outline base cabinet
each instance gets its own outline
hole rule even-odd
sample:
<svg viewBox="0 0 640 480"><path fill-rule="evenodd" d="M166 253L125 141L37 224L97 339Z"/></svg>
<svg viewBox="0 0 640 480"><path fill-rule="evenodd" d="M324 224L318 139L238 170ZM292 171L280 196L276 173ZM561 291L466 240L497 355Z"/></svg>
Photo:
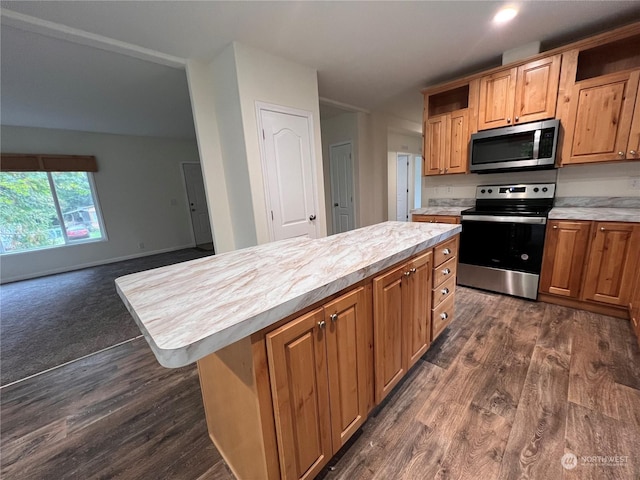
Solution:
<svg viewBox="0 0 640 480"><path fill-rule="evenodd" d="M640 264L640 224L634 223L618 222L566 221L551 220L548 225L540 284L541 300L567 299L563 304L624 317L632 295L635 271Z"/></svg>
<svg viewBox="0 0 640 480"><path fill-rule="evenodd" d="M198 361L198 369L209 435L236 478L253 478L297 480L315 478L326 464L362 425L371 411L427 350L434 335L438 335L451 319L449 314L434 327L432 323L433 312L452 312L455 281L457 236L411 258L373 278L365 279L342 294L333 296L268 328L244 338ZM437 293L437 307L433 302Z"/></svg>
<svg viewBox="0 0 640 480"><path fill-rule="evenodd" d="M366 366L364 338L364 288L361 287L297 319L270 333L266 337L281 473L282 479L313 479L332 456L362 424L366 418Z"/></svg>
<svg viewBox="0 0 640 480"><path fill-rule="evenodd" d="M619 306L626 307L630 299L640 248L640 225L628 223L600 222L594 222L592 227L593 235L586 271L582 299L589 300Z"/></svg>
<svg viewBox="0 0 640 480"><path fill-rule="evenodd" d="M540 292L558 295L573 298L578 298L582 279L583 268L589 242L590 222L570 221L551 221L547 229L542 270L540 282Z"/></svg>
<svg viewBox="0 0 640 480"><path fill-rule="evenodd" d="M430 343L431 323L430 325L432 270L432 251L422 255L388 272L373 279L375 382L375 398L377 404L394 388L410 368L426 351Z"/></svg>
<svg viewBox="0 0 640 480"><path fill-rule="evenodd" d="M640 346L640 269L636 269L636 277L632 294L632 297L629 304L629 312L631 324L632 329L637 337L638 343Z"/></svg>

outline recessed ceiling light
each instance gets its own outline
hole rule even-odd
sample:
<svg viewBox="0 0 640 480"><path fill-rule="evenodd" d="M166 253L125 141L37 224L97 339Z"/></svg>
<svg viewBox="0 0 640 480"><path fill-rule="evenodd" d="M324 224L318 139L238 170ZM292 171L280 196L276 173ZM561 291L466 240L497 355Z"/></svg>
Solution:
<svg viewBox="0 0 640 480"><path fill-rule="evenodd" d="M513 19L518 14L518 10L513 7L505 7L497 12L493 19L494 23L499 24L503 24Z"/></svg>

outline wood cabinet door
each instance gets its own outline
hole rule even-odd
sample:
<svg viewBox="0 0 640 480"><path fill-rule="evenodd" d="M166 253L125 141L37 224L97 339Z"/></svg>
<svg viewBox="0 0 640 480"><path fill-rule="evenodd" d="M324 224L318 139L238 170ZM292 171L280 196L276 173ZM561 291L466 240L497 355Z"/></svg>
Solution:
<svg viewBox="0 0 640 480"><path fill-rule="evenodd" d="M410 275L405 278L406 288L403 286L407 300L406 305L406 331L405 335L407 358L407 368L411 367L428 349L431 339L431 294L433 259L432 251L430 251L412 260L408 265Z"/></svg>
<svg viewBox="0 0 640 480"><path fill-rule="evenodd" d="M443 114L428 119L426 124L425 141L424 175L436 175L444 173L444 166L447 161L447 155L449 151L447 140L450 118L450 114Z"/></svg>
<svg viewBox="0 0 640 480"><path fill-rule="evenodd" d="M320 323L325 321L324 309L317 309L301 317L266 335L266 340L281 473L283 479L313 479L320 471L333 454L330 427L329 395L325 344L326 326L322 328Z"/></svg>
<svg viewBox="0 0 640 480"><path fill-rule="evenodd" d="M540 292L553 294L578 299L584 264L588 246L591 222L587 221L558 221L554 220L549 222L547 229L540 282Z"/></svg>
<svg viewBox="0 0 640 480"><path fill-rule="evenodd" d="M373 279L374 318L375 396L376 403L380 403L406 373L407 368L403 337L403 288L403 279L407 271L407 265L405 264Z"/></svg>
<svg viewBox="0 0 640 480"><path fill-rule="evenodd" d="M334 452L341 448L365 421L367 414L367 350L366 333L367 311L364 298L364 287L359 287L324 306L327 335L327 363L329 375L329 391L331 419L332 443Z"/></svg>
<svg viewBox="0 0 640 480"><path fill-rule="evenodd" d="M513 68L495 73L481 78L480 83L478 125L478 130L489 129L513 124L512 118L514 110L515 89L517 73L517 69Z"/></svg>
<svg viewBox="0 0 640 480"><path fill-rule="evenodd" d="M627 159L632 160L640 160L640 84L636 96L635 105L629 139L627 149Z"/></svg>
<svg viewBox="0 0 640 480"><path fill-rule="evenodd" d="M640 75L639 71L612 74L583 81L575 84L571 93L569 119L566 125L565 142L562 158L562 164L623 160L626 158L633 111ZM571 150L566 154L567 147Z"/></svg>
<svg viewBox="0 0 640 480"><path fill-rule="evenodd" d="M462 173L466 173L468 169L468 148L470 139L469 128L469 109L462 109L452 112L450 115L448 126L448 137L446 141L446 147L450 150L445 157L444 174Z"/></svg>
<svg viewBox="0 0 640 480"><path fill-rule="evenodd" d="M594 222L593 227L592 240L583 287L583 299L627 307L632 292L634 279L640 253L640 225L631 223L605 222Z"/></svg>
<svg viewBox="0 0 640 480"><path fill-rule="evenodd" d="M514 123L523 123L551 118L555 116L561 61L561 55L556 55L551 57L538 60L518 67L515 94Z"/></svg>

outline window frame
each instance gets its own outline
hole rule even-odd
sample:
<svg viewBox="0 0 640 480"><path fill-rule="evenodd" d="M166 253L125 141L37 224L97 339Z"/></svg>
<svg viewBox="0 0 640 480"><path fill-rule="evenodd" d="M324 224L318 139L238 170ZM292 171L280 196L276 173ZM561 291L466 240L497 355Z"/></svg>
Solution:
<svg viewBox="0 0 640 480"><path fill-rule="evenodd" d="M108 237L103 217L101 204L98 195L93 172L84 170L78 170L77 173L84 173L86 174L93 201L97 219L101 234L101 238L89 238L70 241L67 234L66 226L58 197L58 194L52 174L60 171L39 171L46 174L56 213L64 241L64 244L58 245L49 245L25 250L0 252L0 256L32 253L41 251L75 246L108 241ZM3 171L0 173L22 173L18 171Z"/></svg>

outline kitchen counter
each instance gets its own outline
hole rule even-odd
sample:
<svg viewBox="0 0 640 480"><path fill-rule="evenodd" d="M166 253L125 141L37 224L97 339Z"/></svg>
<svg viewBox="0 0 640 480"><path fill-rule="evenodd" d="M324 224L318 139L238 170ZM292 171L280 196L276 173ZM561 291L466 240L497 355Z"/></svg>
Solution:
<svg viewBox="0 0 640 480"><path fill-rule="evenodd" d="M405 222L387 222L320 239L297 238L257 246L125 276L116 279L116 289L150 345L159 362L165 367L180 367L193 362L277 322L282 319L445 240L461 232L461 225Z"/></svg>
<svg viewBox="0 0 640 480"><path fill-rule="evenodd" d="M431 215L459 216L460 216L462 211L471 208L471 206L438 206L434 207L425 207L417 209L411 210L410 214Z"/></svg>
<svg viewBox="0 0 640 480"><path fill-rule="evenodd" d="M640 222L640 209L636 208L620 208L588 207L560 207L551 209L549 215L549 219L575 220L601 221L636 222Z"/></svg>

